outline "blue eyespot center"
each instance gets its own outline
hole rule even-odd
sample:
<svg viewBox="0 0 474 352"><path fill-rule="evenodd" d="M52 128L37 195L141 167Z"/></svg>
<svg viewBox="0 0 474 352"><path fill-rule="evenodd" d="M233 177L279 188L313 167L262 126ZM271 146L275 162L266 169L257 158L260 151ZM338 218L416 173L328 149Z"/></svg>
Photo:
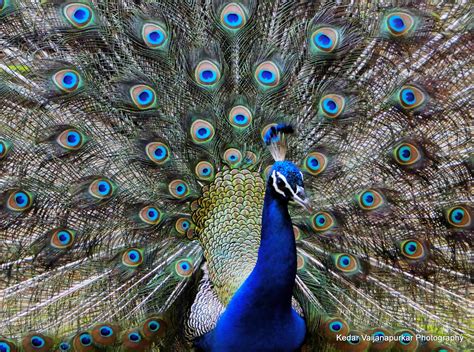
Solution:
<svg viewBox="0 0 474 352"><path fill-rule="evenodd" d="M104 181L100 181L98 184L98 190L100 195L106 195L110 192L111 188L111 187L108 182Z"/></svg>
<svg viewBox="0 0 474 352"><path fill-rule="evenodd" d="M189 222L185 221L182 223L182 228L184 229L188 229L190 225Z"/></svg>
<svg viewBox="0 0 474 352"><path fill-rule="evenodd" d="M165 38L164 35L157 30L153 31L148 34L148 39L150 43L154 45L158 45L162 44Z"/></svg>
<svg viewBox="0 0 474 352"><path fill-rule="evenodd" d="M238 114L234 116L234 121L236 124L243 125L247 123L248 122L248 118L244 115L240 114Z"/></svg>
<svg viewBox="0 0 474 352"><path fill-rule="evenodd" d="M265 70L261 70L259 74L259 78L262 83L269 84L275 82L276 78L272 71Z"/></svg>
<svg viewBox="0 0 474 352"><path fill-rule="evenodd" d="M77 84L78 78L77 74L76 74L72 72L68 72L64 74L62 82L63 82L64 87L68 89L72 88Z"/></svg>
<svg viewBox="0 0 474 352"><path fill-rule="evenodd" d="M156 321L150 321L148 324L149 329L154 332L158 331L160 328L160 323Z"/></svg>
<svg viewBox="0 0 474 352"><path fill-rule="evenodd" d="M416 103L416 99L414 91L411 89L403 89L401 94L403 103L407 105L412 105Z"/></svg>
<svg viewBox="0 0 474 352"><path fill-rule="evenodd" d="M184 194L184 193L186 189L186 187L182 184L181 184L177 186L176 189L177 193L180 195Z"/></svg>
<svg viewBox="0 0 474 352"><path fill-rule="evenodd" d="M70 234L69 233L65 231L60 231L58 235L58 238L61 243L61 244L66 245L70 242L71 238Z"/></svg>
<svg viewBox="0 0 474 352"><path fill-rule="evenodd" d="M33 336L31 339L31 344L33 347L40 348L44 346L45 344L45 340L41 337L37 336Z"/></svg>
<svg viewBox="0 0 474 352"><path fill-rule="evenodd" d="M138 251L134 250L130 251L129 250L128 257L131 262L135 263L139 261L140 257L140 255Z"/></svg>
<svg viewBox="0 0 474 352"><path fill-rule="evenodd" d="M200 128L199 128L197 132L199 136L199 137L204 138L208 137L210 134L211 133L209 129L207 128L202 127Z"/></svg>
<svg viewBox="0 0 474 352"><path fill-rule="evenodd" d="M81 137L79 133L75 131L69 131L67 135L67 144L72 147L75 147L80 144L81 140Z"/></svg>
<svg viewBox="0 0 474 352"><path fill-rule="evenodd" d="M158 217L158 211L154 208L152 208L148 210L147 214L149 219L153 221L157 219Z"/></svg>
<svg viewBox="0 0 474 352"><path fill-rule="evenodd" d="M100 335L104 337L107 337L112 335L113 333L113 331L110 327L106 326L105 326L100 329Z"/></svg>
<svg viewBox="0 0 474 352"><path fill-rule="evenodd" d="M403 20L400 16L395 15L389 18L389 24L391 28L391 29L397 32L402 32L404 29L405 31L406 26Z"/></svg>
<svg viewBox="0 0 474 352"><path fill-rule="evenodd" d="M74 11L73 16L76 22L80 24L87 22L90 16L90 10L84 7L80 7Z"/></svg>
<svg viewBox="0 0 474 352"><path fill-rule="evenodd" d="M410 344L410 343L412 340L413 336L409 333L404 333L401 335L400 342L401 344L406 345Z"/></svg>
<svg viewBox="0 0 474 352"><path fill-rule="evenodd" d="M133 332L128 335L129 340L133 342L139 342L141 340L141 336L137 333L135 332Z"/></svg>
<svg viewBox="0 0 474 352"><path fill-rule="evenodd" d="M381 331L380 331L373 333L373 343L383 343L384 341L385 333Z"/></svg>
<svg viewBox="0 0 474 352"><path fill-rule="evenodd" d="M181 263L180 265L181 269L185 271L189 269L189 265L188 264L184 262L185 263Z"/></svg>
<svg viewBox="0 0 474 352"><path fill-rule="evenodd" d="M92 344L92 339L90 334L88 333L83 333L85 334L81 334L79 339L80 339L81 344L84 346L88 346Z"/></svg>
<svg viewBox="0 0 474 352"><path fill-rule="evenodd" d="M3 154L4 150L5 150L4 143L2 142L0 142L0 155Z"/></svg>
<svg viewBox="0 0 474 352"><path fill-rule="evenodd" d="M451 221L458 224L459 223L461 223L464 218L465 214L465 211L462 209L458 209L460 208L453 210L451 213Z"/></svg>
<svg viewBox="0 0 474 352"><path fill-rule="evenodd" d="M16 205L19 207L25 207L28 203L28 196L23 192L17 192L14 198L15 200Z"/></svg>
<svg viewBox="0 0 474 352"><path fill-rule="evenodd" d="M215 72L211 70L204 70L200 73L200 77L203 82L208 83L215 81L217 76Z"/></svg>
<svg viewBox="0 0 474 352"><path fill-rule="evenodd" d="M322 226L323 225L326 223L326 217L325 219L324 215L318 215L316 219L316 222L320 225Z"/></svg>
<svg viewBox="0 0 474 352"><path fill-rule="evenodd" d="M308 162L309 167L313 170L318 170L320 168L320 164L319 160L315 157L314 156L310 156Z"/></svg>
<svg viewBox="0 0 474 352"><path fill-rule="evenodd" d="M229 13L224 16L225 23L230 27L237 27L241 25L243 21L243 20L242 16L236 13Z"/></svg>
<svg viewBox="0 0 474 352"><path fill-rule="evenodd" d="M342 256L340 260L340 264L342 267L346 267L349 266L351 260L350 259L348 256Z"/></svg>
<svg viewBox="0 0 474 352"><path fill-rule="evenodd" d="M163 146L159 146L155 149L154 154L155 156L158 161L165 159L167 156L167 149Z"/></svg>
<svg viewBox="0 0 474 352"><path fill-rule="evenodd" d="M138 97L139 101L142 105L146 105L150 103L151 102L153 98L153 94L150 90L146 89L139 93Z"/></svg>
<svg viewBox="0 0 474 352"><path fill-rule="evenodd" d="M342 324L339 322L333 322L329 325L331 331L336 332L340 331L342 328Z"/></svg>
<svg viewBox="0 0 474 352"><path fill-rule="evenodd" d="M70 344L65 342L62 342L59 346L60 350L63 351L68 351L70 348Z"/></svg>
<svg viewBox="0 0 474 352"><path fill-rule="evenodd" d="M398 152L399 158L403 161L409 161L411 156L411 151L409 147L405 146L404 146L399 149L399 154Z"/></svg>
<svg viewBox="0 0 474 352"><path fill-rule="evenodd" d="M320 47L324 49L327 49L331 47L332 45L332 40L330 37L323 33L318 33L315 37L315 44Z"/></svg>
<svg viewBox="0 0 474 352"><path fill-rule="evenodd" d="M367 192L363 194L362 199L364 206L370 206L374 204L375 197L374 196L372 192Z"/></svg>
<svg viewBox="0 0 474 352"><path fill-rule="evenodd" d="M9 345L5 342L0 342L0 352L10 352L11 350ZM0 3L0 7L1 9L1 5Z"/></svg>
<svg viewBox="0 0 474 352"><path fill-rule="evenodd" d="M323 107L325 111L332 114L337 112L338 106L336 102L333 99L329 98L325 98L323 102Z"/></svg>
<svg viewBox="0 0 474 352"><path fill-rule="evenodd" d="M413 242L409 242L405 247L406 250L408 254L412 255L413 254L416 252L418 246L417 243Z"/></svg>

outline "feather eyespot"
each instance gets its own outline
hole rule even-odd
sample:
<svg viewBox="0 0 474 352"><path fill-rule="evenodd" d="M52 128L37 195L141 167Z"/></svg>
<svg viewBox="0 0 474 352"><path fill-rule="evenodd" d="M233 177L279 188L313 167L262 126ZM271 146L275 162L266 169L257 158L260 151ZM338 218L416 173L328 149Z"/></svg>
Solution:
<svg viewBox="0 0 474 352"><path fill-rule="evenodd" d="M155 108L157 105L156 93L155 93L154 89L147 85L141 84L140 85L136 85L130 88L130 96L135 106L140 110L146 110Z"/></svg>
<svg viewBox="0 0 474 352"><path fill-rule="evenodd" d="M408 330L403 330L398 332L397 333L398 339L396 339L395 348L397 345L405 349L406 350L405 348L409 347L415 349L418 347L418 341L414 333Z"/></svg>
<svg viewBox="0 0 474 352"><path fill-rule="evenodd" d="M50 242L52 247L59 249L65 249L70 247L74 244L75 236L76 232L72 230L66 229L58 229L53 231L51 237Z"/></svg>
<svg viewBox="0 0 474 352"><path fill-rule="evenodd" d="M140 342L142 338L140 334L137 332L133 332L129 334L128 333L128 337L129 341L136 343Z"/></svg>
<svg viewBox="0 0 474 352"><path fill-rule="evenodd" d="M241 163L242 159L242 154L238 149L234 148L228 148L224 153L223 158L228 164L232 166L236 166Z"/></svg>
<svg viewBox="0 0 474 352"><path fill-rule="evenodd" d="M335 221L333 217L330 213L326 212L318 212L312 216L312 220L311 221L312 227L315 231L322 232L327 231L333 227L334 227L335 223Z"/></svg>
<svg viewBox="0 0 474 352"><path fill-rule="evenodd" d="M67 342L61 342L59 345L59 350L63 352L68 351L72 350L71 349L71 345Z"/></svg>
<svg viewBox="0 0 474 352"><path fill-rule="evenodd" d="M230 124L234 127L240 129L244 129L248 127L252 122L252 114L249 109L244 106L240 105L241 106L236 106L232 108L228 116Z"/></svg>
<svg viewBox="0 0 474 352"><path fill-rule="evenodd" d="M192 123L190 131L192 139L196 144L201 144L209 142L214 138L215 132L214 126L210 123L204 120L198 119Z"/></svg>
<svg viewBox="0 0 474 352"><path fill-rule="evenodd" d="M8 154L12 144L9 141L0 139L0 160L4 159L6 158Z"/></svg>
<svg viewBox="0 0 474 352"><path fill-rule="evenodd" d="M402 242L401 242L400 246L401 250L401 254L408 259L414 260L418 260L424 258L426 255L425 247L423 245L420 241L413 239L409 240L406 240Z"/></svg>
<svg viewBox="0 0 474 352"><path fill-rule="evenodd" d="M214 63L208 60L203 60L196 66L195 71L195 79L197 83L201 86L210 88L214 86L219 81L221 77L221 73L219 67Z"/></svg>
<svg viewBox="0 0 474 352"><path fill-rule="evenodd" d="M309 173L314 176L318 175L323 172L326 168L327 164L327 158L323 153L319 152L310 152L306 157L304 161L304 169Z"/></svg>
<svg viewBox="0 0 474 352"><path fill-rule="evenodd" d="M337 335L342 335L342 336L346 335L349 331L349 327L347 323L343 320L339 318L330 318L321 325L321 329L322 335L326 337L326 339L331 340L335 340Z"/></svg>
<svg viewBox="0 0 474 352"><path fill-rule="evenodd" d="M122 345L125 350L138 351L142 351L147 350L148 347L150 347L150 341L147 341L149 340L143 338L142 332L138 329L131 329L126 332L126 333L122 335Z"/></svg>
<svg viewBox="0 0 474 352"><path fill-rule="evenodd" d="M265 61L259 65L255 71L255 78L262 88L271 88L276 87L280 83L281 75L280 70L276 64L271 61Z"/></svg>
<svg viewBox="0 0 474 352"><path fill-rule="evenodd" d="M158 165L161 165L165 163L169 160L170 156L170 152L168 147L166 144L159 142L151 142L147 144L145 148L147 157L154 163Z"/></svg>
<svg viewBox="0 0 474 352"><path fill-rule="evenodd" d="M425 93L420 89L414 86L409 85L405 85L400 89L398 99L400 104L403 109L408 110L412 110L418 107L424 103L426 99Z"/></svg>
<svg viewBox="0 0 474 352"><path fill-rule="evenodd" d="M150 317L143 323L142 328L142 332L145 338L152 339L163 337L166 333L167 324L166 323L162 318L158 317Z"/></svg>
<svg viewBox="0 0 474 352"><path fill-rule="evenodd" d="M71 93L77 90L82 84L82 79L78 72L74 70L70 69L65 69L57 72L51 77L56 87L63 92L67 93Z"/></svg>
<svg viewBox="0 0 474 352"><path fill-rule="evenodd" d="M174 198L178 199L182 199L189 195L189 188L186 182L182 181L184 180L177 179L170 182L168 188L169 192Z"/></svg>
<svg viewBox="0 0 474 352"><path fill-rule="evenodd" d="M63 10L63 13L68 22L78 29L86 28L91 23L93 19L94 13L91 7L85 4L81 3L72 3L65 6Z"/></svg>
<svg viewBox="0 0 474 352"><path fill-rule="evenodd" d="M446 215L447 220L450 225L454 227L461 228L465 228L470 227L471 223L471 214L468 208L467 208L463 206L457 206L451 208L447 210Z"/></svg>
<svg viewBox="0 0 474 352"><path fill-rule="evenodd" d="M358 261L355 257L350 254L344 253L340 254L333 255L333 257L334 263L337 269L344 273L348 274L357 272L359 269L359 265Z"/></svg>
<svg viewBox="0 0 474 352"><path fill-rule="evenodd" d="M395 161L400 165L405 166L413 165L420 160L422 154L420 150L414 145L410 143L405 142L397 145L394 149L393 153Z"/></svg>
<svg viewBox="0 0 474 352"><path fill-rule="evenodd" d="M139 212L139 218L144 222L150 225L155 225L161 222L163 214L162 213L159 209L153 206L144 206Z"/></svg>
<svg viewBox="0 0 474 352"><path fill-rule="evenodd" d="M333 51L337 48L339 41L339 33L335 29L328 27L323 27L316 30L311 36L311 43L313 47L319 51L326 52L324 53L329 53Z"/></svg>
<svg viewBox="0 0 474 352"><path fill-rule="evenodd" d="M46 343L43 337L35 335L31 337L30 342L32 347L38 349L44 347Z"/></svg>
<svg viewBox="0 0 474 352"><path fill-rule="evenodd" d="M221 13L220 19L223 26L230 30L235 31L243 27L247 22L247 16L245 11L241 5L236 3L230 3L224 7Z"/></svg>
<svg viewBox="0 0 474 352"><path fill-rule="evenodd" d="M72 151L78 150L84 145L86 141L86 137L79 130L75 129L67 129L58 135L56 140L59 145L63 148L67 150Z"/></svg>
<svg viewBox="0 0 474 352"><path fill-rule="evenodd" d="M13 191L8 198L7 203L7 208L11 210L16 212L20 212L28 210L32 205L33 201L33 195L30 193L26 191L20 190L16 190L18 191Z"/></svg>
<svg viewBox="0 0 474 352"><path fill-rule="evenodd" d="M13 342L0 338L0 351L3 352L16 352L17 350L16 346L13 343Z"/></svg>
<svg viewBox="0 0 474 352"><path fill-rule="evenodd" d="M384 199L382 195L382 194L375 190L371 189L365 191L358 195L358 202L361 209L369 211L374 210L381 207L384 203Z"/></svg>
<svg viewBox="0 0 474 352"><path fill-rule="evenodd" d="M335 119L341 115L344 110L345 106L345 101L344 97L336 94L329 94L322 97L320 101L319 108L320 112L323 117L331 119Z"/></svg>
<svg viewBox="0 0 474 352"><path fill-rule="evenodd" d="M158 24L154 23L145 23L142 28L142 38L146 46L152 49L161 49L166 46L168 39L168 33L163 27Z"/></svg>
<svg viewBox="0 0 474 352"><path fill-rule="evenodd" d="M414 27L415 21L413 16L407 13L403 12L396 12L389 14L386 18L386 25L389 32L392 36L397 37L406 36L412 29Z"/></svg>
<svg viewBox="0 0 474 352"><path fill-rule="evenodd" d="M143 262L143 256L142 251L136 248L130 248L125 251L122 255L122 262L125 266L130 267L136 267L140 266Z"/></svg>
<svg viewBox="0 0 474 352"><path fill-rule="evenodd" d="M115 184L114 184L109 180L105 178L99 178L95 180L89 185L89 194L93 197L102 200L108 199L112 197L114 195L116 188Z"/></svg>
<svg viewBox="0 0 474 352"><path fill-rule="evenodd" d="M187 233L187 231L191 229L191 223L189 219L187 218L178 218L175 224L175 228L178 233L183 235Z"/></svg>
<svg viewBox="0 0 474 352"><path fill-rule="evenodd" d="M120 327L107 324L98 324L92 329L91 333L94 343L100 346L110 346L116 343L118 332L120 331Z"/></svg>
<svg viewBox="0 0 474 352"><path fill-rule="evenodd" d="M193 273L194 267L192 262L190 260L186 259L181 259L175 263L175 272L181 277L185 277L183 278L190 277Z"/></svg>
<svg viewBox="0 0 474 352"><path fill-rule="evenodd" d="M213 165L209 162L205 161L201 161L196 165L195 169L195 173L198 178L202 180L206 180L208 181L213 179L214 177L214 169Z"/></svg>

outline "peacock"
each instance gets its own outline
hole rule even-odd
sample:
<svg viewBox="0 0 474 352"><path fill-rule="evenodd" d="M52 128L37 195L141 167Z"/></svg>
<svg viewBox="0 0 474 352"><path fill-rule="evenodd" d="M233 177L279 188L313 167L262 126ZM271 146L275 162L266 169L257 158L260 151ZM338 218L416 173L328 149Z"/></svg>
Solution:
<svg viewBox="0 0 474 352"><path fill-rule="evenodd" d="M472 254L473 229L472 60L472 5L467 1L177 0L0 0L0 352L200 351L225 352L303 351L467 351L474 347L474 320Z"/></svg>

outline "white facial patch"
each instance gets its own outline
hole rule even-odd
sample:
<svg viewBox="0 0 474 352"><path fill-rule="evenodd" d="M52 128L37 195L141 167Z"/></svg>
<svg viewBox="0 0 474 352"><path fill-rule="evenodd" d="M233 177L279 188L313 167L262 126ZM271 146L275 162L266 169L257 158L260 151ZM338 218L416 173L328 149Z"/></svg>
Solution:
<svg viewBox="0 0 474 352"><path fill-rule="evenodd" d="M279 189L277 184L277 180L278 178L284 182L286 188L290 191L293 196L293 197L297 197L296 193L293 190L287 180L285 176L281 174L281 173L274 170L272 174L273 184L273 186L276 192L277 192L285 197L287 197L286 196L285 192ZM297 191L299 191L303 187L297 186Z"/></svg>

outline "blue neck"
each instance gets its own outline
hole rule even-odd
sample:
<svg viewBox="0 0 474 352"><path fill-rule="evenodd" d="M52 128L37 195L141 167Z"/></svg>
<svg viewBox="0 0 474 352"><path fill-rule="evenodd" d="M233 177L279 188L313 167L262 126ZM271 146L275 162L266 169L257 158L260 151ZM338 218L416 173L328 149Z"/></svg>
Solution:
<svg viewBox="0 0 474 352"><path fill-rule="evenodd" d="M275 308L287 309L291 309L291 300L296 274L297 263L296 256L296 248L292 224L290 216L288 212L288 202L276 195L271 186L267 188L264 201L262 220L261 242L258 254L257 262L253 271L246 281L255 289L253 293L255 295L254 299L258 300L262 299L273 304Z"/></svg>

